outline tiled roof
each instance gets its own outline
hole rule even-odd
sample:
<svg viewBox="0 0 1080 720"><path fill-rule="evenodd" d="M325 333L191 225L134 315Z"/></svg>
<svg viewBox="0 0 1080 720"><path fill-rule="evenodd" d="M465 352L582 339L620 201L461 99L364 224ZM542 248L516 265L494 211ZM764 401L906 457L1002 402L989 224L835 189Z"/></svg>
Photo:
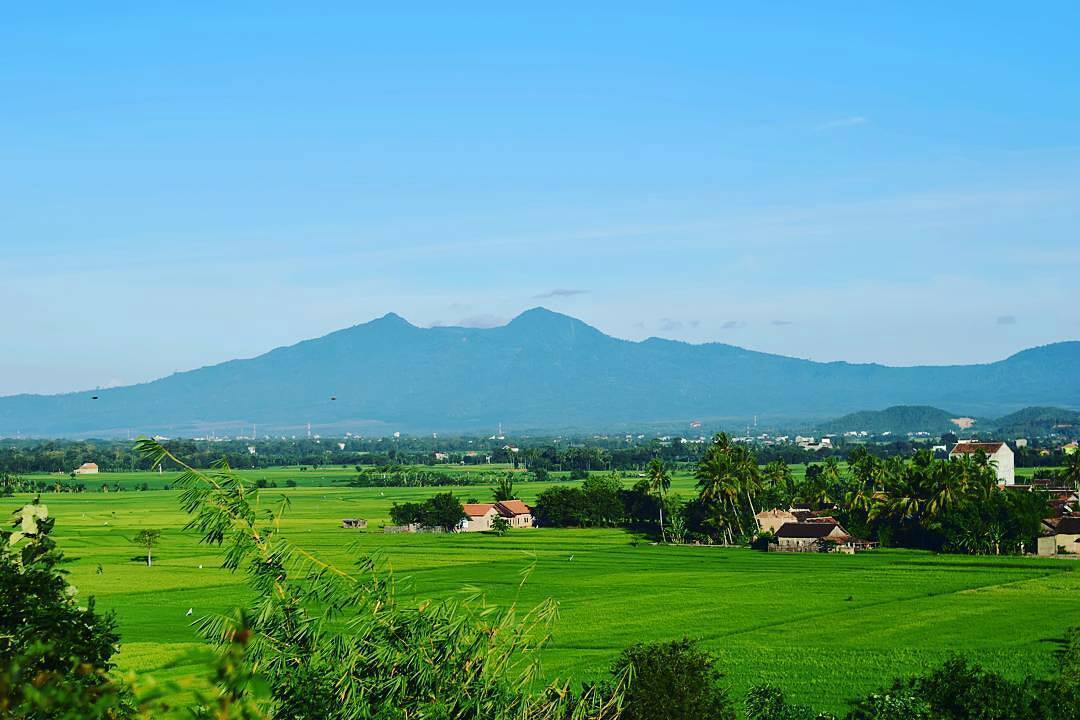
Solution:
<svg viewBox="0 0 1080 720"><path fill-rule="evenodd" d="M837 523L793 523L789 522L781 526L776 533L776 537L780 538L817 539L826 537L837 528L844 532Z"/></svg>
<svg viewBox="0 0 1080 720"><path fill-rule="evenodd" d="M969 454L981 451L988 455L991 455L998 451L1004 444L1003 442L961 442L954 446L950 453L951 455L956 454Z"/></svg>
<svg viewBox="0 0 1080 720"><path fill-rule="evenodd" d="M496 508L501 514L516 515L524 515L531 514L531 509L526 504L519 500L507 500L496 503Z"/></svg>
<svg viewBox="0 0 1080 720"><path fill-rule="evenodd" d="M472 504L467 503L462 505L465 514L470 517L480 517L488 513L495 505L490 503Z"/></svg>

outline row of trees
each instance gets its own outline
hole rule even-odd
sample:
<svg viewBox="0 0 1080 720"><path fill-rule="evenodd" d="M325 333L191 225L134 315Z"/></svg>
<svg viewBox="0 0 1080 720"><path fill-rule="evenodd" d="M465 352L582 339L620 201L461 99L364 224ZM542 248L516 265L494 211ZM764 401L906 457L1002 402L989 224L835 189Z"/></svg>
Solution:
<svg viewBox="0 0 1080 720"><path fill-rule="evenodd" d="M539 494L536 513L539 523L550 526L652 526L663 541L692 539L729 544L749 543L758 532L754 514L763 508L802 506L830 513L855 535L888 545L972 553L1001 554L1030 549L1048 512L1045 494L999 488L994 467L984 455L945 461L924 450L909 458L880 458L859 447L850 454L846 468L836 457L808 466L804 478L798 479L784 460L774 460L762 466L751 448L719 433L710 443L694 467L698 496L685 503L669 495L671 471L662 458L655 457L647 464L645 477L629 490L623 489L619 475L590 476L581 486L554 487ZM1080 482L1080 462L1074 461L1062 475L1066 482Z"/></svg>
<svg viewBox="0 0 1080 720"><path fill-rule="evenodd" d="M995 469L984 455L948 460L935 458L929 451L918 451L910 460L899 457L880 459L860 447L850 454L846 469L835 457L808 466L804 479L797 482L790 468L780 460L760 467L752 451L721 434L716 436L696 468L699 496L683 508L688 527L717 542L745 542L756 532L753 516L759 508L797 505L828 512L858 536L878 540L887 545L967 552L1015 552L1031 547L1048 512L1045 496L1039 493L999 489Z"/></svg>

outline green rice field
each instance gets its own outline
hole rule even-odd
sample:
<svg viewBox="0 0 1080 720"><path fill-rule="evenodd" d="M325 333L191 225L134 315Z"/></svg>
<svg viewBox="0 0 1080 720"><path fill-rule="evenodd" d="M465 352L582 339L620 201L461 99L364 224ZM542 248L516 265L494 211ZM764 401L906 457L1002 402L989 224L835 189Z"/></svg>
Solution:
<svg viewBox="0 0 1080 720"><path fill-rule="evenodd" d="M637 641L693 636L720 655L736 698L755 682L778 683L796 700L839 711L845 699L870 692L896 675L919 672L958 651L1013 677L1051 672L1054 643L1069 625L1080 625L1080 563L1054 559L941 556L909 551L881 550L860 555L768 554L742 549L657 545L621 530L518 529L501 538L488 534L432 535L385 535L379 530L393 501L417 500L434 492L431 488L351 488L331 483L355 475L351 469L246 471L280 485L261 494L267 503L286 495L293 504L283 524L298 544L330 560L346 563L356 553L378 552L402 583L403 591L417 600L450 595L469 585L481 588L493 602L532 605L550 596L560 604L560 618L543 657L547 676L583 680L600 677L622 648ZM97 493L101 481L128 487L147 482L160 489L175 477L167 472L94 475L83 479L94 492L42 496L57 524L55 535L70 559L70 579L82 596L95 595L101 608L116 610L123 639L119 667L148 673L159 680L179 680L203 670L188 655L201 645L190 624L204 612L227 610L245 602L243 578L219 569L220 555L185 530L176 491ZM138 561L140 549L128 540L142 527L164 530L153 568ZM489 497L485 485L453 489L463 499ZM347 516L369 519L368 530L344 530L339 521ZM692 478L680 474L673 490L687 499L692 493ZM519 482L522 499L531 500L545 485ZM0 498L0 511L6 514L31 498ZM521 587L520 572L535 563L535 570ZM290 477L298 487L282 487Z"/></svg>

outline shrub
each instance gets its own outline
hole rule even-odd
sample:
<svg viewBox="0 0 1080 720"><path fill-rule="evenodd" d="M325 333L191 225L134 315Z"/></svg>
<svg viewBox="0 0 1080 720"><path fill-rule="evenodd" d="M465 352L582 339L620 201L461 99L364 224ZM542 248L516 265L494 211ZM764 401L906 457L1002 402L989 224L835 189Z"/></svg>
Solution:
<svg viewBox="0 0 1080 720"><path fill-rule="evenodd" d="M0 717L43 717L124 718L130 714L123 689L113 684L108 677L119 639L113 614L98 614L93 597L87 598L85 607L79 607L72 587L64 580L63 557L50 535L54 523L45 506L34 503L17 512L12 531L0 529Z"/></svg>
<svg viewBox="0 0 1080 720"><path fill-rule="evenodd" d="M632 667L632 678L625 694L620 720L734 720L735 715L714 656L698 647L694 641L686 638L666 643L638 644L624 650L612 668L612 673L617 677Z"/></svg>

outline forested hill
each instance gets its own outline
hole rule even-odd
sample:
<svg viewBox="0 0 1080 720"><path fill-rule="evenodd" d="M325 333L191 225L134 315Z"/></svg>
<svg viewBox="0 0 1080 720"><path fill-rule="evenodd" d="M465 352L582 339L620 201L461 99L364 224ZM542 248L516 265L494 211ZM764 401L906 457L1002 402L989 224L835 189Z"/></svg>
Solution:
<svg viewBox="0 0 1080 720"><path fill-rule="evenodd" d="M827 434L843 433L849 431L865 431L872 434L890 433L901 434L916 432L928 432L934 434L949 432L960 432L965 424L962 419L963 415L928 406L893 406L880 411L862 411L846 415L818 426L817 431ZM970 427L981 431L987 424L981 421L975 421Z"/></svg>
<svg viewBox="0 0 1080 720"><path fill-rule="evenodd" d="M994 418L1035 404L1080 408L1080 342L1065 342L1027 350L999 362L967 366L888 367L876 364L822 363L752 351L719 343L696 345L654 338L637 343L613 338L574 318L538 307L497 328L416 327L395 314L258 356L185 372L141 385L52 396L23 395L0 398L0 436L117 435L129 433L192 434L214 429L232 435L257 423L260 432L298 433L310 422L319 431L365 432L494 429L498 423L517 430L612 429L658 425L684 426L691 421L741 423L756 415L763 419L807 420L896 405L930 405Z"/></svg>

